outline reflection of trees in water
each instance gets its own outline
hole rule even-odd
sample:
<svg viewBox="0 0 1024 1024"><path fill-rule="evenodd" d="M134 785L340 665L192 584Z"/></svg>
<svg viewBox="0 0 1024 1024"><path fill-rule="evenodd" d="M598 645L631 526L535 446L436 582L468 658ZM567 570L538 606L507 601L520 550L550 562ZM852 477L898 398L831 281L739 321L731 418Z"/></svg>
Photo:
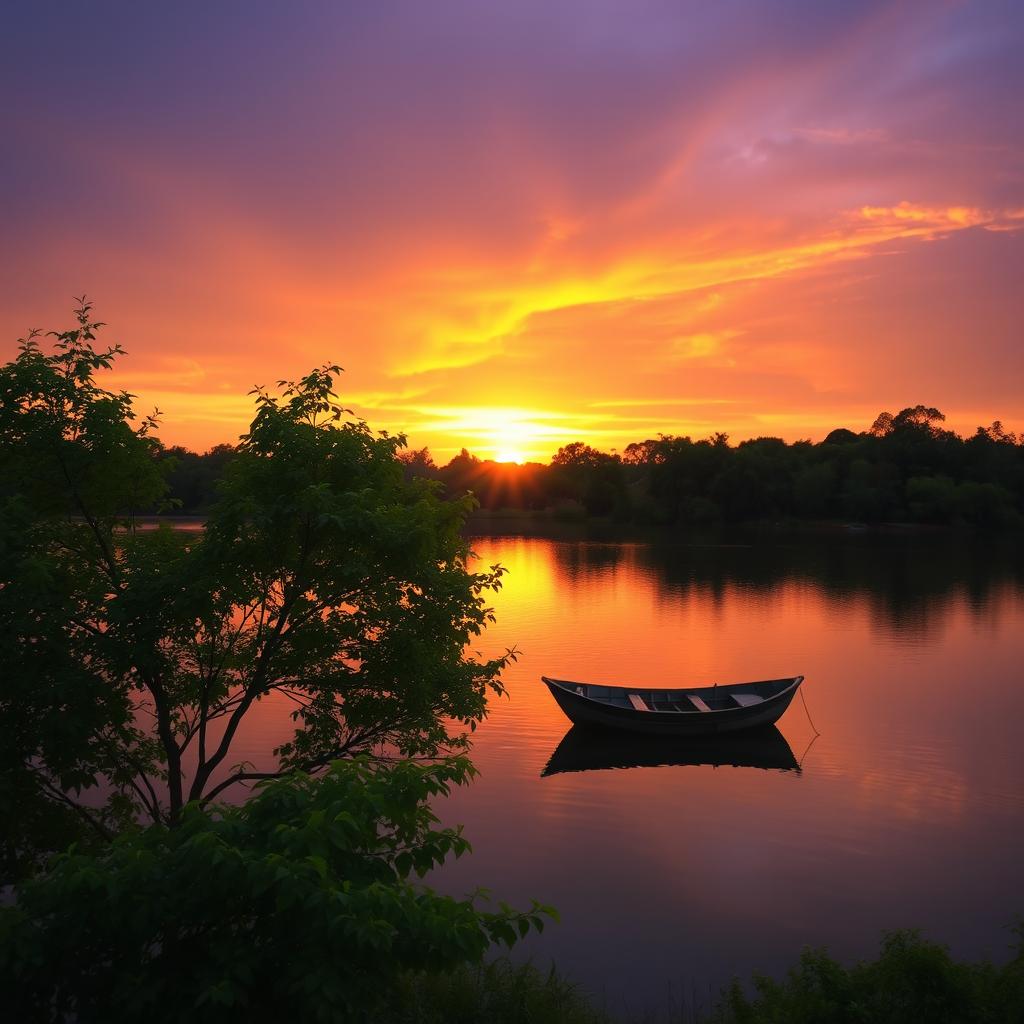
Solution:
<svg viewBox="0 0 1024 1024"><path fill-rule="evenodd" d="M551 545L556 552L555 559L560 575L572 583L590 581L607 576L618 569L627 553L637 549L636 545L587 542L589 543L560 543Z"/></svg>
<svg viewBox="0 0 1024 1024"><path fill-rule="evenodd" d="M1024 546L1017 542L985 544L952 536L928 537L885 536L805 538L791 541L758 538L750 544L691 545L657 542L648 544L562 543L552 545L558 570L570 583L592 582L625 565L653 580L660 592L680 598L698 596L718 606L729 591L743 591L765 598L792 584L807 584L837 607L855 601L866 602L873 624L906 639L923 638L930 634L955 601L963 600L975 615L991 615L997 595L1006 588L1024 593Z"/></svg>

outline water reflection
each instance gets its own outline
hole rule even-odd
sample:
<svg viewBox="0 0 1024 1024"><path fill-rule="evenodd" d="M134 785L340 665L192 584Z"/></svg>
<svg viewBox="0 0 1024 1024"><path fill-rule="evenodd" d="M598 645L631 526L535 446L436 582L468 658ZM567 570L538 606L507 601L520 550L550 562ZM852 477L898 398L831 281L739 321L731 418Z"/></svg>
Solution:
<svg viewBox="0 0 1024 1024"><path fill-rule="evenodd" d="M447 823L463 823L475 854L452 863L433 882L459 895L484 885L512 902L538 897L558 906L563 922L526 945L540 963L551 957L581 983L637 1015L645 1006L637 992L664 993L672 982L705 990L756 970L781 974L807 945L823 944L847 961L874 955L882 928L917 927L961 956L1003 956L1007 926L1021 909L1005 898L1017 890L1024 853L1024 760L1020 756L1019 722L1024 716L1024 561L1021 546L979 545L959 536L763 538L717 546L584 539L566 532L560 538L476 537L482 563L502 562L510 571L494 603L498 621L481 641L490 654L515 644L522 655L505 677L510 699L495 700L473 743L479 778L437 808ZM809 714L794 706L779 722L773 750L660 747L624 736L595 743L567 726L539 676L664 688L799 675ZM730 763L776 770L729 770Z"/></svg>
<svg viewBox="0 0 1024 1024"><path fill-rule="evenodd" d="M806 584L836 603L866 599L873 622L900 637L926 639L940 629L951 603L965 595L975 614L988 614L995 595L1005 586L1024 591L1024 559L1020 545L1011 540L1000 544L984 543L975 538L921 535L881 535L828 538L759 538L723 544L623 543L562 543L551 545L562 576L575 585L595 584L608 579L625 564L649 579L664 594L684 598L695 594L715 605L725 602L728 592L739 590L754 596L769 596L782 585Z"/></svg>
<svg viewBox="0 0 1024 1024"><path fill-rule="evenodd" d="M654 736L640 736L573 726L560 741L541 773L544 777L561 773L644 767L690 766L734 767L784 771L800 771L800 766L784 736L775 726L724 737L679 738Z"/></svg>

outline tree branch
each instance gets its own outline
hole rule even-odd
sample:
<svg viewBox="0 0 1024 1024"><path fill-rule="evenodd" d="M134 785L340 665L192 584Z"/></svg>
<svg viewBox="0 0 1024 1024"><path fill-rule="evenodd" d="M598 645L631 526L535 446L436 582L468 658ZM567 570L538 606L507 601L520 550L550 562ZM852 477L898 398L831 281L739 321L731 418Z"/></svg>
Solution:
<svg viewBox="0 0 1024 1024"><path fill-rule="evenodd" d="M290 773L295 769L280 769L275 772L238 772L224 780L216 786L208 793L200 798L200 804L205 805L226 789L239 782L252 781L260 781L281 778Z"/></svg>
<svg viewBox="0 0 1024 1024"><path fill-rule="evenodd" d="M109 842L114 838L114 834L103 825L92 813L72 799L37 770L34 775L43 788L54 798L70 808L92 827L104 840Z"/></svg>
<svg viewBox="0 0 1024 1024"><path fill-rule="evenodd" d="M151 819L156 823L162 822L162 817L160 810L160 802L147 772L140 762L127 750L115 750L115 756L122 756L135 770L137 775L142 781L148 794L148 800L135 780L131 780L132 784L150 815Z"/></svg>

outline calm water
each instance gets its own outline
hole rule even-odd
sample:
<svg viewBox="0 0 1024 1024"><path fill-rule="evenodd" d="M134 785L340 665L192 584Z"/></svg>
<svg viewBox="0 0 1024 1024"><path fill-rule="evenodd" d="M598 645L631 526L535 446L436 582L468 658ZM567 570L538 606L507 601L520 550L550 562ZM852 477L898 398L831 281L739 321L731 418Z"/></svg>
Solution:
<svg viewBox="0 0 1024 1024"><path fill-rule="evenodd" d="M499 620L481 647L486 652L514 645L523 653L506 678L510 698L495 700L473 748L481 777L444 803L444 821L464 823L475 852L433 876L433 885L460 896L480 885L515 904L536 897L557 906L563 921L527 944L526 953L557 965L615 1008L660 1009L755 971L780 974L807 944L824 944L845 960L874 954L881 929L914 926L965 956L1005 956L1015 915L1024 914L1024 760L1021 724L1024 714L1024 575L1018 557L995 551L961 551L956 543L850 537L833 541L697 547L490 537L473 542L482 560L509 568L506 586L494 601ZM645 686L736 681L799 674L808 677L803 689L817 739L799 698L782 719L775 747L710 751L624 749L570 738L549 767L578 769L542 775L570 726L539 681L539 675Z"/></svg>
<svg viewBox="0 0 1024 1024"><path fill-rule="evenodd" d="M483 886L500 898L524 907L532 897L557 906L563 920L516 950L544 965L551 960L615 1010L657 1010L707 998L735 976L784 973L806 945L825 945L844 961L874 955L882 929L917 927L961 956L1005 959L1011 937L1007 927L1024 912L1024 559L1021 552L971 546L961 538L864 537L710 546L580 542L518 537L478 537L473 542L483 564L501 562L510 572L494 602L498 620L478 646L485 655L515 646L522 654L506 675L509 698L493 700L472 752L481 776L438 808L446 823L463 823L475 852L432 876L431 885L459 896ZM647 687L760 679L805 674L803 692L780 721L775 741L709 746L580 741L539 680L540 675ZM267 751L289 733L288 707L270 698L254 707L236 742L235 759L267 764Z"/></svg>

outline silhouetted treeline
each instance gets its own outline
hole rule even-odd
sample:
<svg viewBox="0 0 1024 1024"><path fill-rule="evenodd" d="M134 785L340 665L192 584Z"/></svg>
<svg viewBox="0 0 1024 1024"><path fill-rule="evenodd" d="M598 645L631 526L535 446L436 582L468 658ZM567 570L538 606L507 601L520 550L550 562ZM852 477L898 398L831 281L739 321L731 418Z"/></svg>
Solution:
<svg viewBox="0 0 1024 1024"><path fill-rule="evenodd" d="M220 444L203 454L198 454L182 447L172 447L163 450L162 457L171 461L168 477L169 493L173 506L171 510L187 514L197 514L205 512L216 496L216 485L235 450L231 444Z"/></svg>
<svg viewBox="0 0 1024 1024"><path fill-rule="evenodd" d="M827 520L862 523L903 522L968 525L985 528L1024 528L1024 440L1004 430L998 421L966 439L942 427L944 415L936 409L918 405L893 414L881 413L867 432L836 428L821 443L762 437L731 446L723 433L702 440L664 435L628 445L622 454L609 454L579 442L560 448L549 465L534 463L519 465L481 460L464 450L446 465L437 467L427 449L406 451L403 457L408 474L439 480L449 497L472 490L484 510L546 511L565 519L597 517L642 524L703 526L763 520ZM215 483L232 449L221 445L204 456L172 448L166 454L177 459L171 477L172 492L183 512L200 512L213 499Z"/></svg>

